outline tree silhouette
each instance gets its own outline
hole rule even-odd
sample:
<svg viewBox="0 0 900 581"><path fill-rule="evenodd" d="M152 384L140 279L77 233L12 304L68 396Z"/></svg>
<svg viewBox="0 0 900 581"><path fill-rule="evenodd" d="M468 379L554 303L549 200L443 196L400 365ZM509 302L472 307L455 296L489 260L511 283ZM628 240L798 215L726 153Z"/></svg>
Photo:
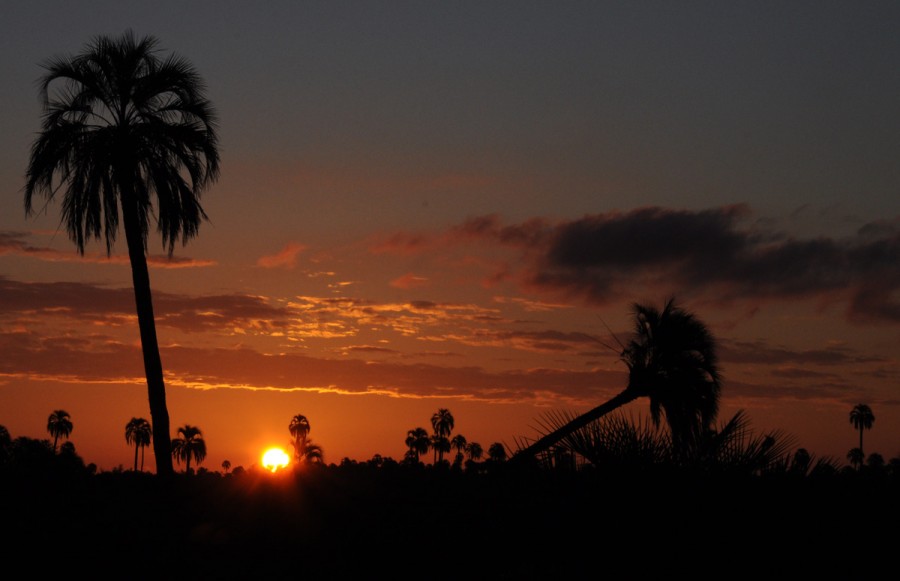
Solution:
<svg viewBox="0 0 900 581"><path fill-rule="evenodd" d="M125 430L125 437L128 444L135 446L134 471L137 471L138 451L141 450L141 471L143 471L144 456L143 451L145 447L150 445L152 437L152 428L150 422L144 418L133 417L126 425Z"/></svg>
<svg viewBox="0 0 900 581"><path fill-rule="evenodd" d="M433 433L431 445L435 453L435 464L439 463L443 461L443 454L450 451L450 447L449 436L454 427L454 419L450 411L445 408L440 408L432 415L431 422L433 429Z"/></svg>
<svg viewBox="0 0 900 581"><path fill-rule="evenodd" d="M421 454L427 453L431 445L428 433L423 427L418 427L408 431L405 443L408 448L408 453L412 454L416 462L419 462Z"/></svg>
<svg viewBox="0 0 900 581"><path fill-rule="evenodd" d="M488 451L488 459L494 463L498 463L506 461L508 456L506 448L503 444L499 442L495 442L489 446Z"/></svg>
<svg viewBox="0 0 900 581"><path fill-rule="evenodd" d="M847 458L851 465L858 470L861 470L865 460L865 456L861 448L853 448L847 453Z"/></svg>
<svg viewBox="0 0 900 581"><path fill-rule="evenodd" d="M469 460L474 461L479 461L483 456L483 449L480 443L476 442L468 442L466 446L465 452Z"/></svg>
<svg viewBox="0 0 900 581"><path fill-rule="evenodd" d="M117 38L98 36L80 54L48 61L39 87L44 107L41 131L32 146L26 175L25 194L25 215L32 215L34 195L42 195L50 202L62 191L62 220L82 256L88 239L104 238L109 256L122 219L130 261L153 430L157 474L165 476L173 473L165 387L156 331L146 253L151 219L155 221L170 258L179 237L184 244L198 232L200 222L207 217L199 202L200 193L219 176L215 113L205 97L203 83L193 68L180 57L159 58L155 37L136 39L130 31Z"/></svg>
<svg viewBox="0 0 900 581"><path fill-rule="evenodd" d="M223 461L221 465L226 475L229 471L231 467L231 462L227 459Z"/></svg>
<svg viewBox="0 0 900 581"><path fill-rule="evenodd" d="M295 461L299 463L303 461L307 454L307 438L310 431L310 424L307 418L301 414L297 414L291 420L288 427L291 435L293 439L291 443L294 450L294 455Z"/></svg>
<svg viewBox="0 0 900 581"><path fill-rule="evenodd" d="M674 299L668 299L661 310L641 304L633 304L634 335L623 348L620 357L629 370L629 379L626 388L607 402L572 419L514 453L514 460L532 458L549 450L573 432L640 397L649 397L652 422L658 425L664 416L669 429L674 450L680 454L694 448L699 438L711 428L716 418L721 387L715 341L706 326L693 315L676 305Z"/></svg>
<svg viewBox="0 0 900 581"><path fill-rule="evenodd" d="M874 414L869 406L865 404L857 404L851 411L849 415L850 422L859 432L859 449L864 456L863 437L864 431L872 428L875 418Z"/></svg>
<svg viewBox="0 0 900 581"><path fill-rule="evenodd" d="M47 431L53 438L53 449L56 453L59 437L68 438L73 429L73 424L70 418L70 414L64 410L56 410L49 415L47 425Z"/></svg>
<svg viewBox="0 0 900 581"><path fill-rule="evenodd" d="M456 450L456 457L454 461L455 465L461 465L464 458L464 452L467 445L467 440L462 434L458 434L452 438L450 442L451 447Z"/></svg>
<svg viewBox="0 0 900 581"><path fill-rule="evenodd" d="M187 424L178 428L177 432L180 436L171 440L173 456L178 463L185 462L185 474L190 474L190 465L192 458L196 461L198 465L205 459L207 450L205 441L202 436L202 432L198 427Z"/></svg>
<svg viewBox="0 0 900 581"><path fill-rule="evenodd" d="M322 447L314 442L310 439L305 440L303 449L301 455L297 457L297 466L302 466L308 464L322 464L324 461L324 455Z"/></svg>

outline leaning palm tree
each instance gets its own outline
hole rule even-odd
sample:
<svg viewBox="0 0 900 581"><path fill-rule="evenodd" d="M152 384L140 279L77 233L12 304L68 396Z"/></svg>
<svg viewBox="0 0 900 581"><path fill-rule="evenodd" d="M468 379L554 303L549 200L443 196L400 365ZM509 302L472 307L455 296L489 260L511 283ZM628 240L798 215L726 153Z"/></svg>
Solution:
<svg viewBox="0 0 900 581"><path fill-rule="evenodd" d="M707 327L692 314L676 305L674 299L669 299L661 310L641 304L633 304L634 335L624 346L620 356L630 372L627 387L607 402L574 418L517 451L512 458L518 461L545 453L573 432L640 397L649 397L652 422L657 426L665 416L676 453L684 453L694 447L697 440L712 427L717 415L720 390L720 376L715 341Z"/></svg>
<svg viewBox="0 0 900 581"><path fill-rule="evenodd" d="M48 433L54 438L53 445L54 453L57 449L58 441L60 437L68 438L73 429L73 424L69 413L64 410L56 410L48 416L47 429Z"/></svg>
<svg viewBox="0 0 900 581"><path fill-rule="evenodd" d="M291 420L288 427L291 435L293 439L291 443L293 447L295 460L300 462L306 454L307 442L307 438L311 428L308 419L303 414L297 414Z"/></svg>
<svg viewBox="0 0 900 581"><path fill-rule="evenodd" d="M138 470L138 452L140 449L141 455L141 471L143 471L143 449L151 444L152 434L152 428L150 422L144 418L133 417L126 425L125 430L125 436L127 444L135 446L134 471Z"/></svg>
<svg viewBox="0 0 900 581"><path fill-rule="evenodd" d="M198 427L187 424L178 428L177 432L180 436L171 440L173 456L178 463L185 462L185 473L190 475L190 465L192 458L196 461L198 465L206 458L206 444L201 431Z"/></svg>
<svg viewBox="0 0 900 581"><path fill-rule="evenodd" d="M864 431L872 428L875 418L870 406L863 404L857 404L851 411L849 416L850 422L859 432L859 451L863 452L863 435Z"/></svg>
<svg viewBox="0 0 900 581"><path fill-rule="evenodd" d="M149 400L157 474L165 476L173 473L166 393L155 325L146 253L148 234L153 220L171 257L177 239L186 244L197 232L206 215L199 202L200 192L217 179L219 171L215 114L204 94L204 85L192 66L180 57L159 58L155 37L136 39L130 31L118 38L97 37L78 55L48 61L39 87L44 106L42 128L31 148L24 191L26 216L33 213L33 198L40 194L50 202L62 191L62 221L81 255L89 238L105 239L107 254L111 254L121 219L128 249Z"/></svg>
<svg viewBox="0 0 900 581"><path fill-rule="evenodd" d="M432 415L431 422L433 429L432 444L435 454L435 463L440 463L443 459L443 453L450 451L449 436L454 427L454 419L450 411L445 408L440 408Z"/></svg>

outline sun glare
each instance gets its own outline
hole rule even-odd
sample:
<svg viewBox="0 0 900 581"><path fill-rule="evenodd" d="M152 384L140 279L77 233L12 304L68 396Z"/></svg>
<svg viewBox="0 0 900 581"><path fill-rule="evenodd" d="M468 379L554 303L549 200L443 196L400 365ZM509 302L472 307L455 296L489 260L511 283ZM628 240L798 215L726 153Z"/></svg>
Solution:
<svg viewBox="0 0 900 581"><path fill-rule="evenodd" d="M287 453L282 448L274 447L266 450L262 457L262 466L267 470L274 473L288 466L290 459Z"/></svg>

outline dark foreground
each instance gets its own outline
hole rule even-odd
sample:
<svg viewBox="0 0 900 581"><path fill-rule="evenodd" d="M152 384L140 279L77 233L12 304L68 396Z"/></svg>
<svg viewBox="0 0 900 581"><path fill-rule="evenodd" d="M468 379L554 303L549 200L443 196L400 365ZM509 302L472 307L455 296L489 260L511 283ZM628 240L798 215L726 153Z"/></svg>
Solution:
<svg viewBox="0 0 900 581"><path fill-rule="evenodd" d="M178 475L169 481L141 473L105 473L75 477L42 476L6 478L2 483L3 561L6 571L24 570L35 573L4 578L129 579L348 579L542 579L698 577L710 579L797 576L803 579L831 576L842 568L879 557L887 564L896 550L900 520L900 487L896 481L841 477L820 480L674 477L646 474L625 479L593 474L552 474L500 470L487 474L360 466L327 466L300 475L263 473Z"/></svg>

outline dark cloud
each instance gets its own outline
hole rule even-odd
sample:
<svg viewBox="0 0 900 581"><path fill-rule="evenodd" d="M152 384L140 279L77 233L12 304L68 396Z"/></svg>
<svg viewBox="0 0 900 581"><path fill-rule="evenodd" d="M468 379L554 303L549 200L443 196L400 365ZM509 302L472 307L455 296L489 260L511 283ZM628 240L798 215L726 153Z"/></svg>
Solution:
<svg viewBox="0 0 900 581"><path fill-rule="evenodd" d="M795 239L782 232L764 231L745 225L751 216L748 206L736 205L700 211L680 211L656 207L594 215L550 226L545 222L533 221L517 226L503 226L495 216L470 220L453 231L490 239L498 243L524 249L519 280L529 288L578 297L593 305L635 295L636 289L652 289L658 294L683 294L720 301L799 300L813 298L845 301L850 318L900 323L900 229L896 220L864 225L854 237L842 238Z"/></svg>

